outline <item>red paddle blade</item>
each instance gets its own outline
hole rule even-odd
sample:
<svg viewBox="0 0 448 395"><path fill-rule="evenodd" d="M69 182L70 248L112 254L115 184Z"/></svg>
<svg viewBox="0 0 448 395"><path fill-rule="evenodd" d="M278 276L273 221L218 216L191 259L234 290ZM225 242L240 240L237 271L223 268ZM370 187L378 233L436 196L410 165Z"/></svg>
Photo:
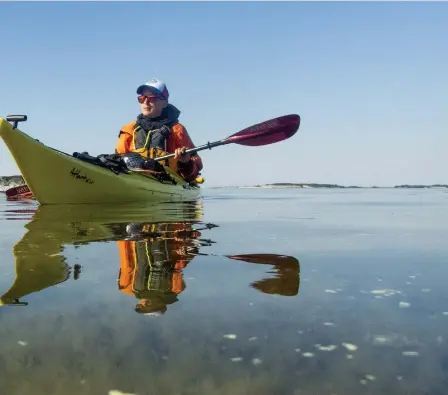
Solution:
<svg viewBox="0 0 448 395"><path fill-rule="evenodd" d="M27 185L19 185L21 186L13 187L12 187L5 191L6 196L9 197L13 197L19 195L26 194L30 194L31 192Z"/></svg>
<svg viewBox="0 0 448 395"><path fill-rule="evenodd" d="M232 143L249 146L259 146L271 144L290 138L296 133L300 125L300 116L296 114L292 114L279 117L251 126L236 133L228 137L226 140Z"/></svg>

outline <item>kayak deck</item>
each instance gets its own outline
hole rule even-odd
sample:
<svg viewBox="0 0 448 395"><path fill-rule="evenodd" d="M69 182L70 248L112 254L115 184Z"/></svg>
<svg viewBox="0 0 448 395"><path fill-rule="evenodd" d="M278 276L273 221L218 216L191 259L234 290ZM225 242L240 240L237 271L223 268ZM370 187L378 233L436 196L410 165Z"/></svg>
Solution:
<svg viewBox="0 0 448 395"><path fill-rule="evenodd" d="M42 204L92 204L130 202L162 202L194 200L198 198L200 190L198 186L187 183L171 170L170 175L176 179L176 185L169 181L161 181L149 175L138 172L121 173L117 174L106 168L81 160L70 155L47 146L18 129L13 127L9 122L0 117L0 134L19 168L26 183L38 202Z"/></svg>

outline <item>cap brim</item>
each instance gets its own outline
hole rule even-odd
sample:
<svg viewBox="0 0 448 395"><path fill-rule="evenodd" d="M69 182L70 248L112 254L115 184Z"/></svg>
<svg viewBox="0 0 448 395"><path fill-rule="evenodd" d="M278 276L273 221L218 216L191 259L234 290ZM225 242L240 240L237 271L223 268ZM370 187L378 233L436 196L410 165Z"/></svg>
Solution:
<svg viewBox="0 0 448 395"><path fill-rule="evenodd" d="M146 85L142 85L138 87L136 92L137 94L141 94L145 89L149 90L154 93L158 95L163 97L162 91L161 93L158 89L157 89L151 86Z"/></svg>

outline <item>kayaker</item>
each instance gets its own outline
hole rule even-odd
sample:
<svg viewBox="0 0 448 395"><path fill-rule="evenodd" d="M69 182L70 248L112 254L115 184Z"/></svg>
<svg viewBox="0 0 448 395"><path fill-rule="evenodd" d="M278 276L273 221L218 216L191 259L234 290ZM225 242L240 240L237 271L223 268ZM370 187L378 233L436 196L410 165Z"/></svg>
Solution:
<svg viewBox="0 0 448 395"><path fill-rule="evenodd" d="M147 158L152 158L170 153L175 153L175 157L170 159L164 163L176 172L187 181L192 181L196 179L203 167L202 160L198 154L187 154L184 150L195 147L186 129L179 121L180 110L173 105L169 103L169 93L165 83L157 79L153 79L137 88L137 99L140 104L141 113L137 117L136 121L132 121L121 128L116 148L116 154L122 154L136 152Z"/></svg>

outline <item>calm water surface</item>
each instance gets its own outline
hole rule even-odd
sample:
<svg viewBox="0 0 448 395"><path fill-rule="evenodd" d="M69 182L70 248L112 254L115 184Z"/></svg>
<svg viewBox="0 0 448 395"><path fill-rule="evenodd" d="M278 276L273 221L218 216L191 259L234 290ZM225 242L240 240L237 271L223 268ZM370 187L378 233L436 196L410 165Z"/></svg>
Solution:
<svg viewBox="0 0 448 395"><path fill-rule="evenodd" d="M448 295L446 285L448 270L448 190L300 190L208 189L198 204L151 207L38 207L32 202L7 202L0 193L0 378L2 394L65 395L130 393L140 395L226 394L289 395L406 394L442 395L448 392Z"/></svg>

